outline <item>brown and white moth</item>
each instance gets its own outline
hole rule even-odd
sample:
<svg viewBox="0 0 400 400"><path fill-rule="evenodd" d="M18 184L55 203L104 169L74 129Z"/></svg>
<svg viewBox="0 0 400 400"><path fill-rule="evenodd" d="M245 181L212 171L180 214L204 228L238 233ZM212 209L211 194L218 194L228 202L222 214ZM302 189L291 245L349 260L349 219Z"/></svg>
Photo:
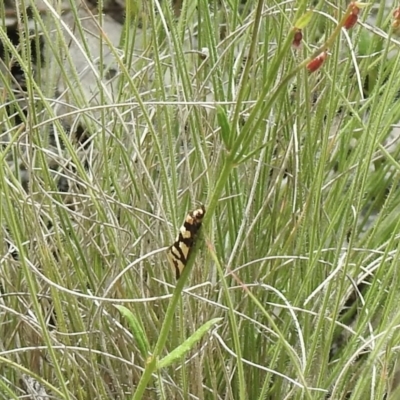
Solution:
<svg viewBox="0 0 400 400"><path fill-rule="evenodd" d="M201 227L205 212L205 208L203 205L194 211L190 211L186 217L184 222L180 229L176 239L172 246L168 248L167 256L173 270L176 274L176 279L180 279L179 278L188 260L192 247L193 249L194 242Z"/></svg>

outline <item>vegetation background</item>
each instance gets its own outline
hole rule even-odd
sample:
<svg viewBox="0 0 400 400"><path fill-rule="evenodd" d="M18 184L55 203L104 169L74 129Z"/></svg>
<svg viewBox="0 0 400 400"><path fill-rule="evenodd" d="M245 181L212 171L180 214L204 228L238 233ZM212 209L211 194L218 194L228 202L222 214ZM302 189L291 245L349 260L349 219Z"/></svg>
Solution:
<svg viewBox="0 0 400 400"><path fill-rule="evenodd" d="M23 0L1 2L0 59L0 221L0 398L113 399L364 399L398 399L399 300L399 152L397 123L400 119L398 73L400 60L394 2L376 1L361 8L356 25L348 30L342 28L353 6L346 1L304 1L224 0L140 1ZM207 209L201 233L181 278L176 282L165 256L188 212L203 203ZM328 57L318 70L309 74L307 64L327 49ZM292 46L297 27L302 31L301 46Z"/></svg>

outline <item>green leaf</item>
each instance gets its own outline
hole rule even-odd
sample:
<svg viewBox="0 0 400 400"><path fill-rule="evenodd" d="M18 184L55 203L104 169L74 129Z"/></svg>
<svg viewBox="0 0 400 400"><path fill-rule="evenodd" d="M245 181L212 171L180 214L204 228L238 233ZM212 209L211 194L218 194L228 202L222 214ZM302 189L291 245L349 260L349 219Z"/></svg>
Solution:
<svg viewBox="0 0 400 400"><path fill-rule="evenodd" d="M217 117L219 125L221 129L221 137L225 145L227 151L228 150L229 151L231 147L231 131L229 122L225 111L224 108L219 105L217 105Z"/></svg>
<svg viewBox="0 0 400 400"><path fill-rule="evenodd" d="M157 366L158 369L166 367L170 365L177 360L183 357L188 351L192 349L196 342L198 342L202 337L206 333L210 330L211 327L221 321L224 318L214 318L203 325L191 336L187 339L179 346L176 348L164 358L160 360Z"/></svg>
<svg viewBox="0 0 400 400"><path fill-rule="evenodd" d="M370 33L366 30L361 30L359 35L358 46L358 51L360 56L363 55L367 55L371 53L371 37Z"/></svg>
<svg viewBox="0 0 400 400"><path fill-rule="evenodd" d="M355 2L354 5L356 7L360 8L360 9L368 7L371 3L365 3L359 2Z"/></svg>
<svg viewBox="0 0 400 400"><path fill-rule="evenodd" d="M295 24L295 28L300 29L304 29L310 22L313 16L313 11L311 10L309 10L298 19Z"/></svg>
<svg viewBox="0 0 400 400"><path fill-rule="evenodd" d="M134 315L130 310L123 306L118 305L114 307L116 307L123 316L127 319L129 324L131 328L132 333L135 338L138 347L144 359L148 358L149 352L149 344L146 336L142 326L140 322Z"/></svg>

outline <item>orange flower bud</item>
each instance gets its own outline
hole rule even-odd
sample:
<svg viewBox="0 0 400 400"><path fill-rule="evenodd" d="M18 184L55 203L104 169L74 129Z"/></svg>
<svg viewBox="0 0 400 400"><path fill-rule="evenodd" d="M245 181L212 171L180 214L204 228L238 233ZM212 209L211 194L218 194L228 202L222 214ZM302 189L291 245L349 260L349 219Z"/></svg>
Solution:
<svg viewBox="0 0 400 400"><path fill-rule="evenodd" d="M314 72L319 69L324 62L328 56L327 52L325 51L323 52L308 63L306 67L310 73Z"/></svg>
<svg viewBox="0 0 400 400"><path fill-rule="evenodd" d="M397 30L400 26L400 7L393 12L393 16L394 20L392 23L392 27Z"/></svg>
<svg viewBox="0 0 400 400"><path fill-rule="evenodd" d="M359 15L351 13L346 19L343 26L347 30L351 29L356 24L358 19L358 16Z"/></svg>
<svg viewBox="0 0 400 400"><path fill-rule="evenodd" d="M292 46L295 48L299 48L301 44L303 37L301 29L297 29L294 35L293 42L292 41Z"/></svg>
<svg viewBox="0 0 400 400"><path fill-rule="evenodd" d="M359 9L357 2L351 2L349 6L351 9L352 14L357 15L358 15L360 11L360 7Z"/></svg>
<svg viewBox="0 0 400 400"><path fill-rule="evenodd" d="M348 30L354 27L357 22L360 9L359 5L362 5L362 3L358 3L353 1L349 5L350 13L343 24L344 28Z"/></svg>

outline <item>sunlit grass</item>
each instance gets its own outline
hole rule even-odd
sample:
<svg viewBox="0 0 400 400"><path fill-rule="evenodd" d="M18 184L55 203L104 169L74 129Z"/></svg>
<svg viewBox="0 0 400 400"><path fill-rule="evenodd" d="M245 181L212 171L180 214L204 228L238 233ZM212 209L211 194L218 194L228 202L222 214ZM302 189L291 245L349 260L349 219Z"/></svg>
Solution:
<svg viewBox="0 0 400 400"><path fill-rule="evenodd" d="M0 179L2 227L0 329L0 392L12 399L22 395L19 380L24 372L36 378L49 394L61 399L139 398L142 384L145 399L326 399L384 398L396 372L399 321L398 242L398 147L391 127L400 120L396 83L399 57L386 58L394 43L388 22L383 32L368 32L368 47L363 35L370 27L360 25L336 36L337 21L347 8L343 1L341 11L321 1L316 4L311 23L303 29L303 45L297 50L291 47L291 28L306 11L306 2L280 4L250 0L242 7L235 1L184 1L180 16L165 2L147 2L130 10L117 47L103 35L104 48L97 54L83 38L86 30L72 1L70 7L76 21L73 31L85 55L89 75L85 79L68 51L72 38L62 36L63 23L56 19L57 8L33 12L41 27L53 61L26 79L26 95L12 93L12 79L1 68L2 104L23 97L10 109L24 120L20 127L7 120L5 107L0 107L2 143ZM199 241L182 278L177 283L164 255L188 212L203 203L207 211ZM189 348L180 348L182 358L158 370L151 357L154 352L161 361L213 318L223 318ZM328 59L314 74L298 66L332 37ZM30 72L29 43L13 50L5 64L17 59ZM92 145L82 150L70 136L80 124L86 128ZM66 91L59 97L50 91L59 76ZM123 305L132 312L134 324L122 315L114 305ZM60 143L49 147L49 132L58 131ZM373 80L366 98L362 90L366 76ZM67 177L70 186L65 193L57 183ZM24 188L20 181L25 175L30 179ZM54 170L48 166L59 163L64 167ZM27 103L27 117L20 109ZM7 41L3 29L0 40Z"/></svg>

